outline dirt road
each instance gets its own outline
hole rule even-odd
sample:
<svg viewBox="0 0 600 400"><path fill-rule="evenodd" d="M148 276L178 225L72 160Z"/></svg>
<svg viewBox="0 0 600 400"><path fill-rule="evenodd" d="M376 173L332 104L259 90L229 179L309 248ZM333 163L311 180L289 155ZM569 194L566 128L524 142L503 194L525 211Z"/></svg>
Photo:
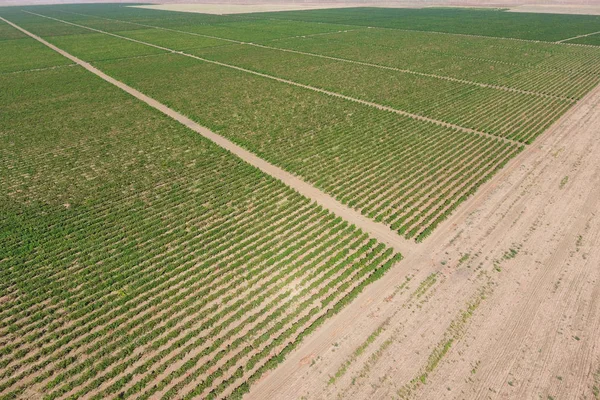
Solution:
<svg viewBox="0 0 600 400"><path fill-rule="evenodd" d="M197 56L173 49L116 34L63 20L32 12L24 11L29 14L59 22L69 25L114 37L155 48L174 54L180 55L204 62L228 68L247 73L290 85L299 87L330 96L339 98L371 107L381 110L387 111L417 120L427 122L468 133L476 134L496 140L501 140L508 143L521 144L520 142L500 136L495 135L428 117L383 105L323 89L251 70L234 65L208 59ZM44 44L49 45L55 50L58 49L47 42L43 41ZM32 34L28 33L29 35L38 39L43 40Z"/></svg>
<svg viewBox="0 0 600 400"><path fill-rule="evenodd" d="M498 398L596 398L600 384L600 256L600 130L600 90L599 86L487 184L421 246L381 280L368 287L356 301L326 324L286 359L284 363L252 388L249 398L387 398L391 397L431 399Z"/></svg>
<svg viewBox="0 0 600 400"><path fill-rule="evenodd" d="M36 35L1 17L0 19L74 62L97 76L121 89L203 136L219 146L241 158L245 161L269 175L283 182L301 194L353 224L379 241L386 244L402 254L416 247L416 243L402 238L383 224L375 222L365 217L361 213L350 208L323 192L290 173L268 162L219 135L198 124L189 118L178 112L149 97L135 89L107 75L90 64L74 56L55 46Z"/></svg>

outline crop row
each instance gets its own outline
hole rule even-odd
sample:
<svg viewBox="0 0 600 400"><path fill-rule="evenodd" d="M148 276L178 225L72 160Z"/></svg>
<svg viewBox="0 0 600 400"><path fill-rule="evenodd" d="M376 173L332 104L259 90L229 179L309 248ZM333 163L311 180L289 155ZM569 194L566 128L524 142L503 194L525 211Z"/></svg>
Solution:
<svg viewBox="0 0 600 400"><path fill-rule="evenodd" d="M271 45L278 47L403 69L494 85L505 86L557 96L578 98L578 87L589 82L597 83L600 72L598 68L600 56L600 49L551 44L529 43L525 47L518 42L498 43L498 39L454 37L427 33L399 32L372 29L333 35L298 38L279 41ZM539 79L550 74L552 79ZM519 79L513 78L518 73Z"/></svg>
<svg viewBox="0 0 600 400"><path fill-rule="evenodd" d="M600 35L598 34L592 34L594 35L586 36L582 37L571 40L565 43L575 44L578 44L592 46L600 46Z"/></svg>
<svg viewBox="0 0 600 400"><path fill-rule="evenodd" d="M65 69L21 74L20 78L0 77L3 90L2 147L2 223L10 230L1 251L0 395L9 398L38 392L49 398L76 396L103 398L120 395L145 395L159 390L174 396L202 389L213 393L245 384L233 379L241 367L255 374L282 357L284 341L287 352L324 318L329 316L400 258L352 227L279 183L146 108L80 69ZM214 365L217 371L197 370L203 365ZM160 371L175 371L159 378Z"/></svg>
<svg viewBox="0 0 600 400"><path fill-rule="evenodd" d="M547 41L551 42L587 33L596 31L600 20L600 16L527 13L513 13L502 10L431 8L416 9L406 8L349 8L342 9L307 10L303 11L286 11L274 13L255 13L254 17L259 17L310 22L320 22L346 24L358 26L380 27L392 29L426 31L483 36L489 37Z"/></svg>
<svg viewBox="0 0 600 400"><path fill-rule="evenodd" d="M27 38L17 38L8 40L0 40L0 52L3 56L0 60L0 74L33 69L38 69L66 65L71 63L70 60L60 56L43 45ZM5 23L0 21L0 27Z"/></svg>
<svg viewBox="0 0 600 400"><path fill-rule="evenodd" d="M597 84L599 78L598 61L600 50L544 43L522 42L493 38L456 36L422 32L393 31L377 29L347 29L338 34L325 24L323 28L328 35L305 36L300 34L287 40L278 39L273 45L269 39L251 38L240 35L230 34L227 30L234 26L259 30L266 25L271 29L281 23L256 20L223 25L183 26L170 26L174 31L139 31L128 29L117 30L119 26L105 30L154 43L147 35L159 40L159 44L169 47L162 37L175 34L175 31L189 33L178 36L176 42L180 48L195 48L206 47L202 40L211 40L194 34L206 35L241 41L252 41L292 49L308 51L315 54L321 54L444 76L538 92L550 95L578 98L582 95L581 85ZM54 12L55 17L101 29L91 16L73 15ZM130 27L140 28L135 19L129 20L123 16L110 22L123 24L129 22ZM157 20L155 25L147 21L143 22L146 27L164 27L163 23ZM286 21L293 26L299 23ZM518 72L518 79L513 78Z"/></svg>
<svg viewBox="0 0 600 400"><path fill-rule="evenodd" d="M226 39L240 40L250 42L268 41L291 37L329 33L354 28L346 25L282 21L278 21L270 19L258 19L253 17L231 16L220 17L220 21L215 21L207 24L204 20L206 16L154 11L122 7L116 15L112 13L81 10L70 11L68 6L58 10L54 7L29 7L25 10L85 25L93 28L111 32L130 32L135 33L136 30L145 30L144 25L155 25L165 28L185 29L191 32L217 36ZM60 27L34 23L31 30L46 36L61 36L69 33ZM29 17L13 12L8 15L20 23L31 23ZM71 34L82 34L81 30L76 27L70 27Z"/></svg>
<svg viewBox="0 0 600 400"><path fill-rule="evenodd" d="M229 125L212 126L208 114L198 114L204 110L189 106L194 93L179 100L174 96L166 97L168 103L212 127L220 133L239 141L248 147L299 175L349 205L364 212L372 218L379 218L370 212L379 203L369 204L371 199L389 207L403 198L402 194L417 182L423 182L432 169L472 159L483 152L489 143L502 144L475 134L469 134L414 120L383 111L340 104L339 100L288 88L288 93L268 87L280 85L265 80L259 85L250 86L250 80L240 76L229 84L236 86L237 79L243 79L248 92L241 92L240 96L253 99L252 113L232 101L227 110L240 118ZM130 83L152 93L154 97L165 99L160 79L147 76L145 68L136 62L136 66L124 68L114 63L102 65ZM211 66L191 65L174 74L175 59L163 61L168 64L175 81L187 81L188 87L205 87L198 80L209 79L212 73L225 74ZM279 102L298 105L295 111L289 118L293 121L293 127L278 118ZM418 196L435 196L437 187L433 185L429 191L418 191ZM211 95L205 89L202 102L206 108L211 102ZM213 108L209 115L221 121L220 108ZM136 75L123 76L126 70L136 70ZM458 160L453 150L462 154ZM443 174L450 174L450 169L443 169ZM299 116L311 116L306 121ZM395 206L402 208L404 201ZM292 95L297 101L288 100ZM155 70L160 67L154 62ZM243 132L253 132L249 136Z"/></svg>
<svg viewBox="0 0 600 400"><path fill-rule="evenodd" d="M551 123L570 107L571 101L481 87L431 77L417 76L400 72L330 60L276 50L236 45L209 48L191 49L190 53L300 82L387 105L406 111L500 136L504 136L529 143ZM577 95L582 95L598 81L587 81L580 76L576 79L568 80L579 84ZM70 51L77 50L62 38L56 44L65 46ZM135 37L150 42L157 36L147 34ZM104 47L86 41L88 48ZM83 51L82 56L91 57ZM181 38L187 36L182 33Z"/></svg>
<svg viewBox="0 0 600 400"><path fill-rule="evenodd" d="M424 185L433 167L454 165L462 160L470 160L484 152L493 140L470 134L465 137L457 131L414 120L266 79L176 55L167 55L149 62L143 59L120 60L98 64L100 68L166 104L188 115L217 132L231 138L258 154L300 176L346 203L372 217L400 229L395 220L411 214L409 222L421 215L419 198L439 197L442 204L446 199L441 182L460 187L459 193L472 193L472 188L451 178L458 173L450 168L443 169L436 176L438 184ZM490 89L492 95L484 96L483 88L468 87L471 92L480 96L482 105L461 108L456 96L445 99L445 108L435 111L449 122L486 123L485 129L493 133L495 128L506 126L511 138L529 142L571 104L554 99ZM422 149L425 142L442 143L446 151L433 158L428 155L436 147L423 151L412 150L415 139ZM380 160L395 159L391 168L381 169ZM339 186L352 185L349 194L339 195ZM493 102L502 103L504 107L496 107L498 116L489 111ZM399 154L412 154L412 164L406 163ZM495 172L494 163L484 163L480 167ZM459 160L449 149L463 149ZM443 213L443 209L423 207L424 211ZM413 229L405 229L400 233L415 237ZM423 214L425 221L431 222L437 219ZM459 195L456 200L462 202L466 196ZM482 122L478 120L483 114L488 118ZM418 225L421 232L429 225ZM306 70L301 62L297 70ZM312 58L300 56L302 62ZM368 88L365 78L361 87ZM539 109L540 102L549 105ZM451 87L456 85L451 82L443 82ZM504 156L494 153L501 161ZM323 63L316 70L323 71ZM360 69L357 78L363 77ZM87 35L80 40L85 42Z"/></svg>
<svg viewBox="0 0 600 400"><path fill-rule="evenodd" d="M461 83L407 74L400 72L349 64L345 62L321 59L317 62L310 56L280 52L276 50L251 47L227 46L213 49L190 51L196 54L267 73L369 100L376 101L399 109L492 134L529 142L571 105L569 101L488 88L476 87ZM56 44L89 60L94 60L94 56L83 49L111 48L110 43L116 40L135 46L145 46L106 35L104 46L98 42L103 40L102 34L92 36L53 38ZM77 46L69 45L77 39Z"/></svg>
<svg viewBox="0 0 600 400"><path fill-rule="evenodd" d="M278 22L258 20L233 22L226 24L206 25L168 24L169 29L193 34L176 36L173 31L159 31L149 32L145 27L165 27L165 22L171 19L142 20L126 14L115 19L106 20L88 15L75 14L45 10L48 15L141 40L145 40L169 47L174 42L177 49L219 46L219 40L200 37L194 34L206 35L228 39L270 44L272 38L250 37L229 32L232 28L259 32L263 29L277 30L280 25L289 26L288 38L296 28L300 30L290 39L281 41L279 37L274 46L300 50L421 72L532 91L550 95L574 98L579 98L600 79L597 60L600 56L600 50L544 43L513 41L495 38L442 35L426 32L391 31L390 30L355 28L348 32L348 27L316 23L320 30L308 31L301 29L301 23L292 21ZM176 38L165 41L164 36L170 35ZM221 40L221 46L229 43L225 40ZM323 37L317 33L328 33ZM336 34L342 28L344 33Z"/></svg>
<svg viewBox="0 0 600 400"><path fill-rule="evenodd" d="M315 60L309 56L280 52L276 50L238 46L229 46L226 48L189 50L192 54L284 78L305 84L388 106L404 111L496 135L527 141L541 133L540 128L549 117L556 115L555 109L563 111L572 105L570 101L476 86L429 77L417 76L400 72L380 69L337 61L319 59Z"/></svg>

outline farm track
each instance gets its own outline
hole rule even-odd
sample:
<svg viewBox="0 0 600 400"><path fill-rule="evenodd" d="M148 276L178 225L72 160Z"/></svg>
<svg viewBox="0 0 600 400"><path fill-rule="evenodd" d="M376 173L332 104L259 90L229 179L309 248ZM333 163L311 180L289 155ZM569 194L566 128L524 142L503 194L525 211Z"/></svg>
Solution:
<svg viewBox="0 0 600 400"><path fill-rule="evenodd" d="M586 34L580 35L573 37L557 41L554 43L563 43L572 40L584 37L592 36L593 35L600 34L600 31L596 32L594 32Z"/></svg>
<svg viewBox="0 0 600 400"><path fill-rule="evenodd" d="M191 129L271 176L283 182L295 190L346 220L350 222L379 241L388 245L399 252L406 252L415 247L415 243L401 238L384 225L370 220L358 212L340 203L332 197L326 194L288 172L262 159L225 138L214 133L181 114L121 82L105 74L90 64L72 55L5 19L0 17L5 22L83 67L108 82L114 85ZM175 54L180 52L169 50Z"/></svg>
<svg viewBox="0 0 600 400"><path fill-rule="evenodd" d="M261 48L291 53L343 62L409 74L413 75L433 78L486 88L488 88L529 95L548 98L554 98L571 102L576 101L570 98L537 92L533 91L523 90L506 86L489 84L456 78L448 76L420 72L412 70L365 62L315 53L271 46L229 39L211 35L208 35L145 24L116 19L100 17L102 19L162 30L195 36L223 40L229 42ZM281 40L302 37L302 38L330 34L350 32L357 30L345 30L345 31L288 37L276 40ZM92 15L63 11L60 12L89 17L96 17Z"/></svg>
<svg viewBox="0 0 600 400"><path fill-rule="evenodd" d="M600 240L597 218L600 207L597 182L600 172L596 162L600 149L597 143L600 95L599 85L540 137L509 163L433 233L429 239L403 261L411 264L412 270L391 269L387 280L374 283L348 308L329 321L308 341L293 352L279 368L252 387L248 399L295 395L308 398L405 396L409 398L527 398L555 396L569 398L576 394L591 394L600 361L600 350L596 340L600 327L597 304L600 300L598 269L589 270L598 259L597 247ZM406 298L396 294L409 278L412 287L424 285L432 273L442 280L415 311L406 311ZM444 326L452 326L453 315L460 319L480 284L491 288L459 335L445 336ZM425 384L412 384L427 367L429 354L434 355L445 339L453 338L453 345L429 373ZM365 342L375 327L384 323L385 328L373 345ZM334 384L328 383L346 360L351 360ZM367 346L360 357L350 356L360 346ZM563 190L558 187L566 174L570 178ZM354 329L347 329L350 320Z"/></svg>
<svg viewBox="0 0 600 400"><path fill-rule="evenodd" d="M105 31L47 16L27 11L24 12L44 18L111 36L152 47L172 53L195 59L201 61L240 71L258 76L324 94L371 107L381 110L390 112L417 120L432 123L437 125L483 136L495 139L499 139L508 143L519 144L519 142L502 136L497 136L484 132L439 120L412 113L376 103L360 99L308 85L251 70L234 65L208 59L165 47Z"/></svg>

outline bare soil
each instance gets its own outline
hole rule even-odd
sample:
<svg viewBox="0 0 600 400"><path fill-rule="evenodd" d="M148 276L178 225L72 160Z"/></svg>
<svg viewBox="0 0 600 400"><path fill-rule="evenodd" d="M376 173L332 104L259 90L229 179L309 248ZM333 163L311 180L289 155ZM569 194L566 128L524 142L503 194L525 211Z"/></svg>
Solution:
<svg viewBox="0 0 600 400"><path fill-rule="evenodd" d="M577 14L600 15L600 3L573 1L563 1L559 3L551 1L546 1L539 4L527 4L526 2L505 0L495 1L477 0L421 2L413 1L367 1L307 2L273 1L250 1L246 0L230 1L226 3L220 3L216 1L197 1L186 3L182 3L176 0L165 0L163 1L147 1L143 3L160 3L147 5L133 6L134 7L173 11L224 15L259 12L271 12L297 10L309 10L333 8L366 7L401 8L420 8L445 6L458 7L487 7L491 8L506 7L511 12L542 13Z"/></svg>
<svg viewBox="0 0 600 400"><path fill-rule="evenodd" d="M600 315L600 183L600 87L597 87L468 201L428 239L379 281L373 284L347 308L329 321L286 359L283 364L252 387L248 398L387 398L391 397L433 399L496 398L594 398L600 386Z"/></svg>
<svg viewBox="0 0 600 400"><path fill-rule="evenodd" d="M328 9L335 8L364 7L372 7L373 3L354 3L346 2L324 3L304 3L285 2L281 3L257 3L251 4L229 3L214 4L200 3L175 3L132 6L132 7L171 11L224 15L229 14L235 14L259 12L274 12L279 11L302 10ZM391 4L388 7L417 8L422 8L423 5L408 3L403 3L395 5Z"/></svg>
<svg viewBox="0 0 600 400"><path fill-rule="evenodd" d="M598 2L591 1L586 4L527 4L514 7L509 10L511 12L540 13L569 14L596 15L600 15L600 3Z"/></svg>

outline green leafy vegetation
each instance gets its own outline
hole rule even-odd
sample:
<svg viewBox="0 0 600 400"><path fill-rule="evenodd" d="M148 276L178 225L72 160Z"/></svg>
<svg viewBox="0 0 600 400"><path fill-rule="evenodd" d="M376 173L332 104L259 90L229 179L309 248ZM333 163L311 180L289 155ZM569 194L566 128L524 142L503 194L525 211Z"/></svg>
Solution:
<svg viewBox="0 0 600 400"><path fill-rule="evenodd" d="M301 341L400 260L401 256L282 184L98 78L3 22L0 26L0 372L0 397L89 398L190 398L239 397L268 370L276 367ZM501 11L348 9L223 16L154 11L117 5L60 5L0 9L0 15L297 176L404 237L421 242L463 202L600 81L599 47L503 39L507 37L554 41L597 30L598 17L509 14ZM413 384L422 384L460 336L484 295L483 291L454 321ZM371 357L380 357L392 340L378 341L387 327L384 322L353 354L331 379L333 384L373 342L380 345ZM432 273L411 295L423 299L441 277ZM279 78L352 97L358 102L272 79ZM366 101L438 121L429 121L375 107ZM515 258L521 246L513 246L502 259ZM462 254L458 264L469 262L469 254ZM459 23L476 15L478 23ZM27 13L34 12L81 26Z"/></svg>
<svg viewBox="0 0 600 400"><path fill-rule="evenodd" d="M47 399L65 396L104 398L112 396L146 397L159 392L167 396L211 396L240 388L277 364L304 336L350 301L363 287L381 276L400 256L281 184L78 67L21 74L18 80L8 75L0 78L2 113L0 117L2 241L0 253L0 305L2 350L0 364L0 391L4 397L22 396L35 386Z"/></svg>
<svg viewBox="0 0 600 400"><path fill-rule="evenodd" d="M9 40L0 40L0 52L2 56L0 59L0 74L5 73L10 73L23 71L61 66L71 64L71 61L59 55L42 44L29 38L20 38Z"/></svg>
<svg viewBox="0 0 600 400"><path fill-rule="evenodd" d="M597 31L600 23L600 16L526 13L512 13L501 10L454 8L432 8L423 9L379 8L328 9L324 10L292 11L264 14L254 14L287 20L336 23L352 25L423 31L434 31L458 34L465 34L547 41L555 41Z"/></svg>

